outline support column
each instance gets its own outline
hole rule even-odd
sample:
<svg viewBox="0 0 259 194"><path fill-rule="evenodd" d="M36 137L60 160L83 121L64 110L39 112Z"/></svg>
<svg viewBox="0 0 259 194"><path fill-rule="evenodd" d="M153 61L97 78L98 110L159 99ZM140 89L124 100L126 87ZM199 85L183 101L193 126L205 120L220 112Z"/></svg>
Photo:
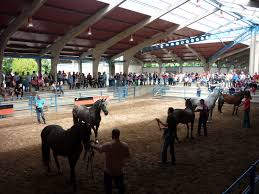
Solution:
<svg viewBox="0 0 259 194"><path fill-rule="evenodd" d="M159 72L157 73L161 74L162 72L162 63L158 63L159 65Z"/></svg>
<svg viewBox="0 0 259 194"><path fill-rule="evenodd" d="M57 79L57 65L59 62L59 54L56 54L52 56L51 63L51 73L53 77L53 79L56 83Z"/></svg>
<svg viewBox="0 0 259 194"><path fill-rule="evenodd" d="M3 65L4 51L4 45L1 44L0 47L0 84L4 83L3 82Z"/></svg>
<svg viewBox="0 0 259 194"><path fill-rule="evenodd" d="M254 29L252 29L251 34L250 50L249 65L249 74L252 75L255 73L254 68L255 63L256 47L256 30Z"/></svg>
<svg viewBox="0 0 259 194"><path fill-rule="evenodd" d="M123 67L123 71L127 76L128 74L130 62L132 60L128 59L124 59Z"/></svg>
<svg viewBox="0 0 259 194"><path fill-rule="evenodd" d="M111 75L115 75L115 63L113 61L109 61L109 74Z"/></svg>
<svg viewBox="0 0 259 194"><path fill-rule="evenodd" d="M180 62L182 63L178 63L180 64L179 68L178 72L179 71L178 73L183 73L183 62Z"/></svg>
<svg viewBox="0 0 259 194"><path fill-rule="evenodd" d="M204 63L204 64L203 68L205 72L210 72L210 70L212 66L212 64L208 63Z"/></svg>
<svg viewBox="0 0 259 194"><path fill-rule="evenodd" d="M5 46L6 48L7 39L2 39L4 38L0 39L0 84L3 83L3 64L4 52Z"/></svg>
<svg viewBox="0 0 259 194"><path fill-rule="evenodd" d="M100 60L101 59L100 56L96 56L93 61L93 76L97 77L98 73L98 69Z"/></svg>
<svg viewBox="0 0 259 194"><path fill-rule="evenodd" d="M82 60L80 60L82 59L78 60L78 69L79 73L82 73Z"/></svg>
<svg viewBox="0 0 259 194"><path fill-rule="evenodd" d="M41 58L37 58L36 60L38 67L38 75L42 75L42 63Z"/></svg>

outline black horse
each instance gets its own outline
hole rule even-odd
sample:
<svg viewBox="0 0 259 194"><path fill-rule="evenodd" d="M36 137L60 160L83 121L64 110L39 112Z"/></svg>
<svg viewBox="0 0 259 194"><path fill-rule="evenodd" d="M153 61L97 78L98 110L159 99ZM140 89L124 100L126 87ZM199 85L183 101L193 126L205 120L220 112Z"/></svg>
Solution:
<svg viewBox="0 0 259 194"><path fill-rule="evenodd" d="M70 168L70 180L73 185L75 191L76 190L76 186L75 167L78 160L83 149L82 142L86 153L88 149L90 144L91 131L90 127L83 123L77 123L67 130L64 130L61 126L57 125L49 125L44 128L41 133L42 145L42 155L44 164L47 168L48 172L50 172L50 149L52 149L56 165L58 169L58 174L61 174L60 166L58 160L57 155L68 157Z"/></svg>
<svg viewBox="0 0 259 194"><path fill-rule="evenodd" d="M72 111L73 115L73 120L74 124L78 122L82 122L82 121L87 124L90 125L91 129L93 129L95 134L95 139L97 139L98 131L99 125L100 127L101 117L100 112L103 111L105 115L108 115L107 104L105 99L102 99L98 100L89 108L83 105L75 106L74 107Z"/></svg>
<svg viewBox="0 0 259 194"><path fill-rule="evenodd" d="M187 128L187 138L189 138L189 123L191 123L191 138L193 138L193 127L194 123L195 115L192 104L190 99L185 99L185 104L186 108L184 109L175 109L173 114L176 120L178 126L179 123L186 124ZM177 139L179 143L179 140L176 132L176 139Z"/></svg>

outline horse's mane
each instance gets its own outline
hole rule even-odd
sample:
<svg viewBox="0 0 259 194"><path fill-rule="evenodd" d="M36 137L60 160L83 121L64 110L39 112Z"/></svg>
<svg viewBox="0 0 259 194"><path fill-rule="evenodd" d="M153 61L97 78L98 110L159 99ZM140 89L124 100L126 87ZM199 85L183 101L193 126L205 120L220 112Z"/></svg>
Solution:
<svg viewBox="0 0 259 194"><path fill-rule="evenodd" d="M102 99L100 99L96 101L92 106L92 107L97 108L98 108L99 105L103 102Z"/></svg>

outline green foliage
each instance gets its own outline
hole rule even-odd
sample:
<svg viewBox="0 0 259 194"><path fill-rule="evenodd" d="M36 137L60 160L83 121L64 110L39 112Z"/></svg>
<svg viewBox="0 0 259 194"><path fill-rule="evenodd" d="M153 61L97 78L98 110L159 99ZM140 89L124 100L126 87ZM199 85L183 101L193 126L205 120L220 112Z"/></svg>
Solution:
<svg viewBox="0 0 259 194"><path fill-rule="evenodd" d="M3 71L5 74L12 71L12 66L13 58L4 58L3 61Z"/></svg>
<svg viewBox="0 0 259 194"><path fill-rule="evenodd" d="M38 67L36 61L33 59L17 59L17 58L13 60L12 71L13 73L16 72L20 75L21 75L23 71L26 74L28 71L31 75L33 71L36 71L37 73Z"/></svg>
<svg viewBox="0 0 259 194"><path fill-rule="evenodd" d="M162 66L166 68L169 67L178 67L181 65L178 63L163 63Z"/></svg>
<svg viewBox="0 0 259 194"><path fill-rule="evenodd" d="M45 74L45 72L50 73L51 69L51 60L49 59L43 59L41 60L42 66L42 74Z"/></svg>
<svg viewBox="0 0 259 194"><path fill-rule="evenodd" d="M157 67L155 68L159 67L159 64L157 63L146 63L145 62L144 67L150 68L154 68Z"/></svg>

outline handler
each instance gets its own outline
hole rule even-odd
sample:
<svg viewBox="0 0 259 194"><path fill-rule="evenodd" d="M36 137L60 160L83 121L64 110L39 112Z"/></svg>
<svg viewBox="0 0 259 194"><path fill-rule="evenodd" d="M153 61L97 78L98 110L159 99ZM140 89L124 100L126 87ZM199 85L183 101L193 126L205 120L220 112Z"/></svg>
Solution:
<svg viewBox="0 0 259 194"><path fill-rule="evenodd" d="M176 136L176 126L177 126L175 117L173 116L174 110L174 108L170 107L169 106L168 111L167 123L163 123L160 119L156 118L157 121L160 128L164 130L164 136L163 134L164 140L164 142L161 155L161 161L164 165L167 161L167 151L168 147L170 147L171 161L172 165L175 165L176 158L175 157L175 153L174 144ZM164 126L166 128L161 128L160 125L160 124Z"/></svg>

